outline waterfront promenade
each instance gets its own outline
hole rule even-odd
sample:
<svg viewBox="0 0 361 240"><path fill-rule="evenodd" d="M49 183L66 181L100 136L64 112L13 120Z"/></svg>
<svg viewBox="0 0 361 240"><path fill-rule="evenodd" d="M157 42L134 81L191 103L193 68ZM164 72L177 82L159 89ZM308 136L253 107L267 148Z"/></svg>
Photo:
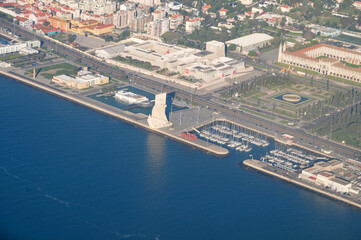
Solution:
<svg viewBox="0 0 361 240"><path fill-rule="evenodd" d="M342 197L330 192L321 189L316 187L309 184L304 183L297 179L293 179L287 176L283 175L280 174L267 169L265 168L268 166L267 163L258 160L248 159L242 162L242 164L246 166L266 174L273 176L277 178L291 183L296 185L310 190L320 194L331 198L345 203L361 209L361 204Z"/></svg>
<svg viewBox="0 0 361 240"><path fill-rule="evenodd" d="M0 71L0 74L11 78L39 89L71 101L116 118L127 122L133 125L141 127L151 132L168 137L179 142L184 143L193 147L220 157L226 156L230 153L228 150L219 146L212 144L206 142L201 140L191 141L180 137L180 132L172 132L166 129L154 129L149 127L146 120L147 116L142 114L135 114L118 109L91 99L84 96L77 96L69 94L63 91L60 91L44 84L35 81L30 78L14 73L10 72Z"/></svg>

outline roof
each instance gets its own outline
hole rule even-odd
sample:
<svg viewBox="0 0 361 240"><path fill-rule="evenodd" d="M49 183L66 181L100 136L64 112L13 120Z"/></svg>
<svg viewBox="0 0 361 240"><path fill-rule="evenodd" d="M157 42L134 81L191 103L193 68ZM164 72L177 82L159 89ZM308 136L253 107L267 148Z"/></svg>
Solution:
<svg viewBox="0 0 361 240"><path fill-rule="evenodd" d="M343 186L350 184L351 184L351 183L347 181L337 177L333 179L333 182L337 183L341 185L345 185Z"/></svg>
<svg viewBox="0 0 361 240"><path fill-rule="evenodd" d="M246 46L254 44L265 41L268 41L273 39L273 37L263 33L255 33L246 36L234 39L226 42L228 44L234 44L240 46Z"/></svg>
<svg viewBox="0 0 361 240"><path fill-rule="evenodd" d="M15 16L15 19L20 21L21 22L25 22L29 20L26 18L21 17L17 16L16 18Z"/></svg>

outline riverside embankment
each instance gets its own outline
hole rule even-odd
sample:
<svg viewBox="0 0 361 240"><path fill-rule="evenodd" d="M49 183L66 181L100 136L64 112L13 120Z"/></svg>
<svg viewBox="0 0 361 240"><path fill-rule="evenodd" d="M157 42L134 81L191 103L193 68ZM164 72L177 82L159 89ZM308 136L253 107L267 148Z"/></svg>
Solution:
<svg viewBox="0 0 361 240"><path fill-rule="evenodd" d="M301 182L295 179L276 173L264 168L267 164L258 160L253 160L249 159L244 161L243 160L242 164L253 169L280 179L291 183L310 190L320 194L331 198L345 203L361 209L361 204L351 201L340 196L334 194L312 186Z"/></svg>
<svg viewBox="0 0 361 240"><path fill-rule="evenodd" d="M210 144L200 140L194 141L190 141L186 139L180 137L177 133L173 133L169 131L160 129L156 129L150 128L146 122L139 119L135 116L129 114L119 109L116 111L110 108L108 108L100 103L95 102L90 99L74 95L69 94L41 83L35 81L30 78L21 75L16 73L10 72L0 71L0 74L11 78L17 80L21 82L49 93L76 103L116 118L142 128L148 131L164 136L168 137L174 140L191 146L219 157L223 157L228 155L229 151L226 149L213 144Z"/></svg>

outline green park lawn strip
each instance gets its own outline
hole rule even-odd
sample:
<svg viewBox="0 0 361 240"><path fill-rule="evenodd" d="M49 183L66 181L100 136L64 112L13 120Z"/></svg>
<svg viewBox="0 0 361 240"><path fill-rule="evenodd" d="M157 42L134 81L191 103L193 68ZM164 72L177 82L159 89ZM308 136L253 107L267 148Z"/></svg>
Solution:
<svg viewBox="0 0 361 240"><path fill-rule="evenodd" d="M297 118L299 117L295 115L290 113L290 112L286 110L282 110L275 108L277 109L273 109L272 111L281 115L282 115L292 118Z"/></svg>
<svg viewBox="0 0 361 240"><path fill-rule="evenodd" d="M341 78L329 75L327 75L326 78L333 80L334 80L345 83L347 84L356 86L361 87L361 83L359 82L357 82Z"/></svg>
<svg viewBox="0 0 361 240"><path fill-rule="evenodd" d="M265 118L272 120L276 119L277 118L261 113L260 113L256 111L251 110L244 108L239 108L243 111L248 112L255 115Z"/></svg>

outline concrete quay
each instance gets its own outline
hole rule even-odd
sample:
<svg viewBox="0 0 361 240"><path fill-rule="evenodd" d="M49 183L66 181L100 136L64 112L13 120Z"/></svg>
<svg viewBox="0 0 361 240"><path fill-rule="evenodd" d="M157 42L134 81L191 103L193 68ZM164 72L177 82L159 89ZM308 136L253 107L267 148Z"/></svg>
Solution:
<svg viewBox="0 0 361 240"><path fill-rule="evenodd" d="M247 159L242 162L243 166L249 167L258 171L272 176L285 181L289 182L298 186L302 187L320 194L331 198L338 201L345 203L358 208L361 209L361 204L342 197L327 191L320 189L308 184L302 183L302 182L280 174L271 171L264 168L268 165L267 164L259 160Z"/></svg>
<svg viewBox="0 0 361 240"><path fill-rule="evenodd" d="M172 130L164 129L154 129L149 127L146 120L147 116L143 114L135 114L121 110L116 108L99 102L91 99L84 96L77 96L69 94L33 80L32 79L22 75L10 72L0 71L0 74L11 78L17 80L21 82L49 93L76 103L116 118L124 121L133 125L138 126L148 131L161 135L203 151L214 155L219 157L223 157L229 155L229 151L226 149L213 144L210 144L202 140L191 141L180 137L180 131L172 132Z"/></svg>

